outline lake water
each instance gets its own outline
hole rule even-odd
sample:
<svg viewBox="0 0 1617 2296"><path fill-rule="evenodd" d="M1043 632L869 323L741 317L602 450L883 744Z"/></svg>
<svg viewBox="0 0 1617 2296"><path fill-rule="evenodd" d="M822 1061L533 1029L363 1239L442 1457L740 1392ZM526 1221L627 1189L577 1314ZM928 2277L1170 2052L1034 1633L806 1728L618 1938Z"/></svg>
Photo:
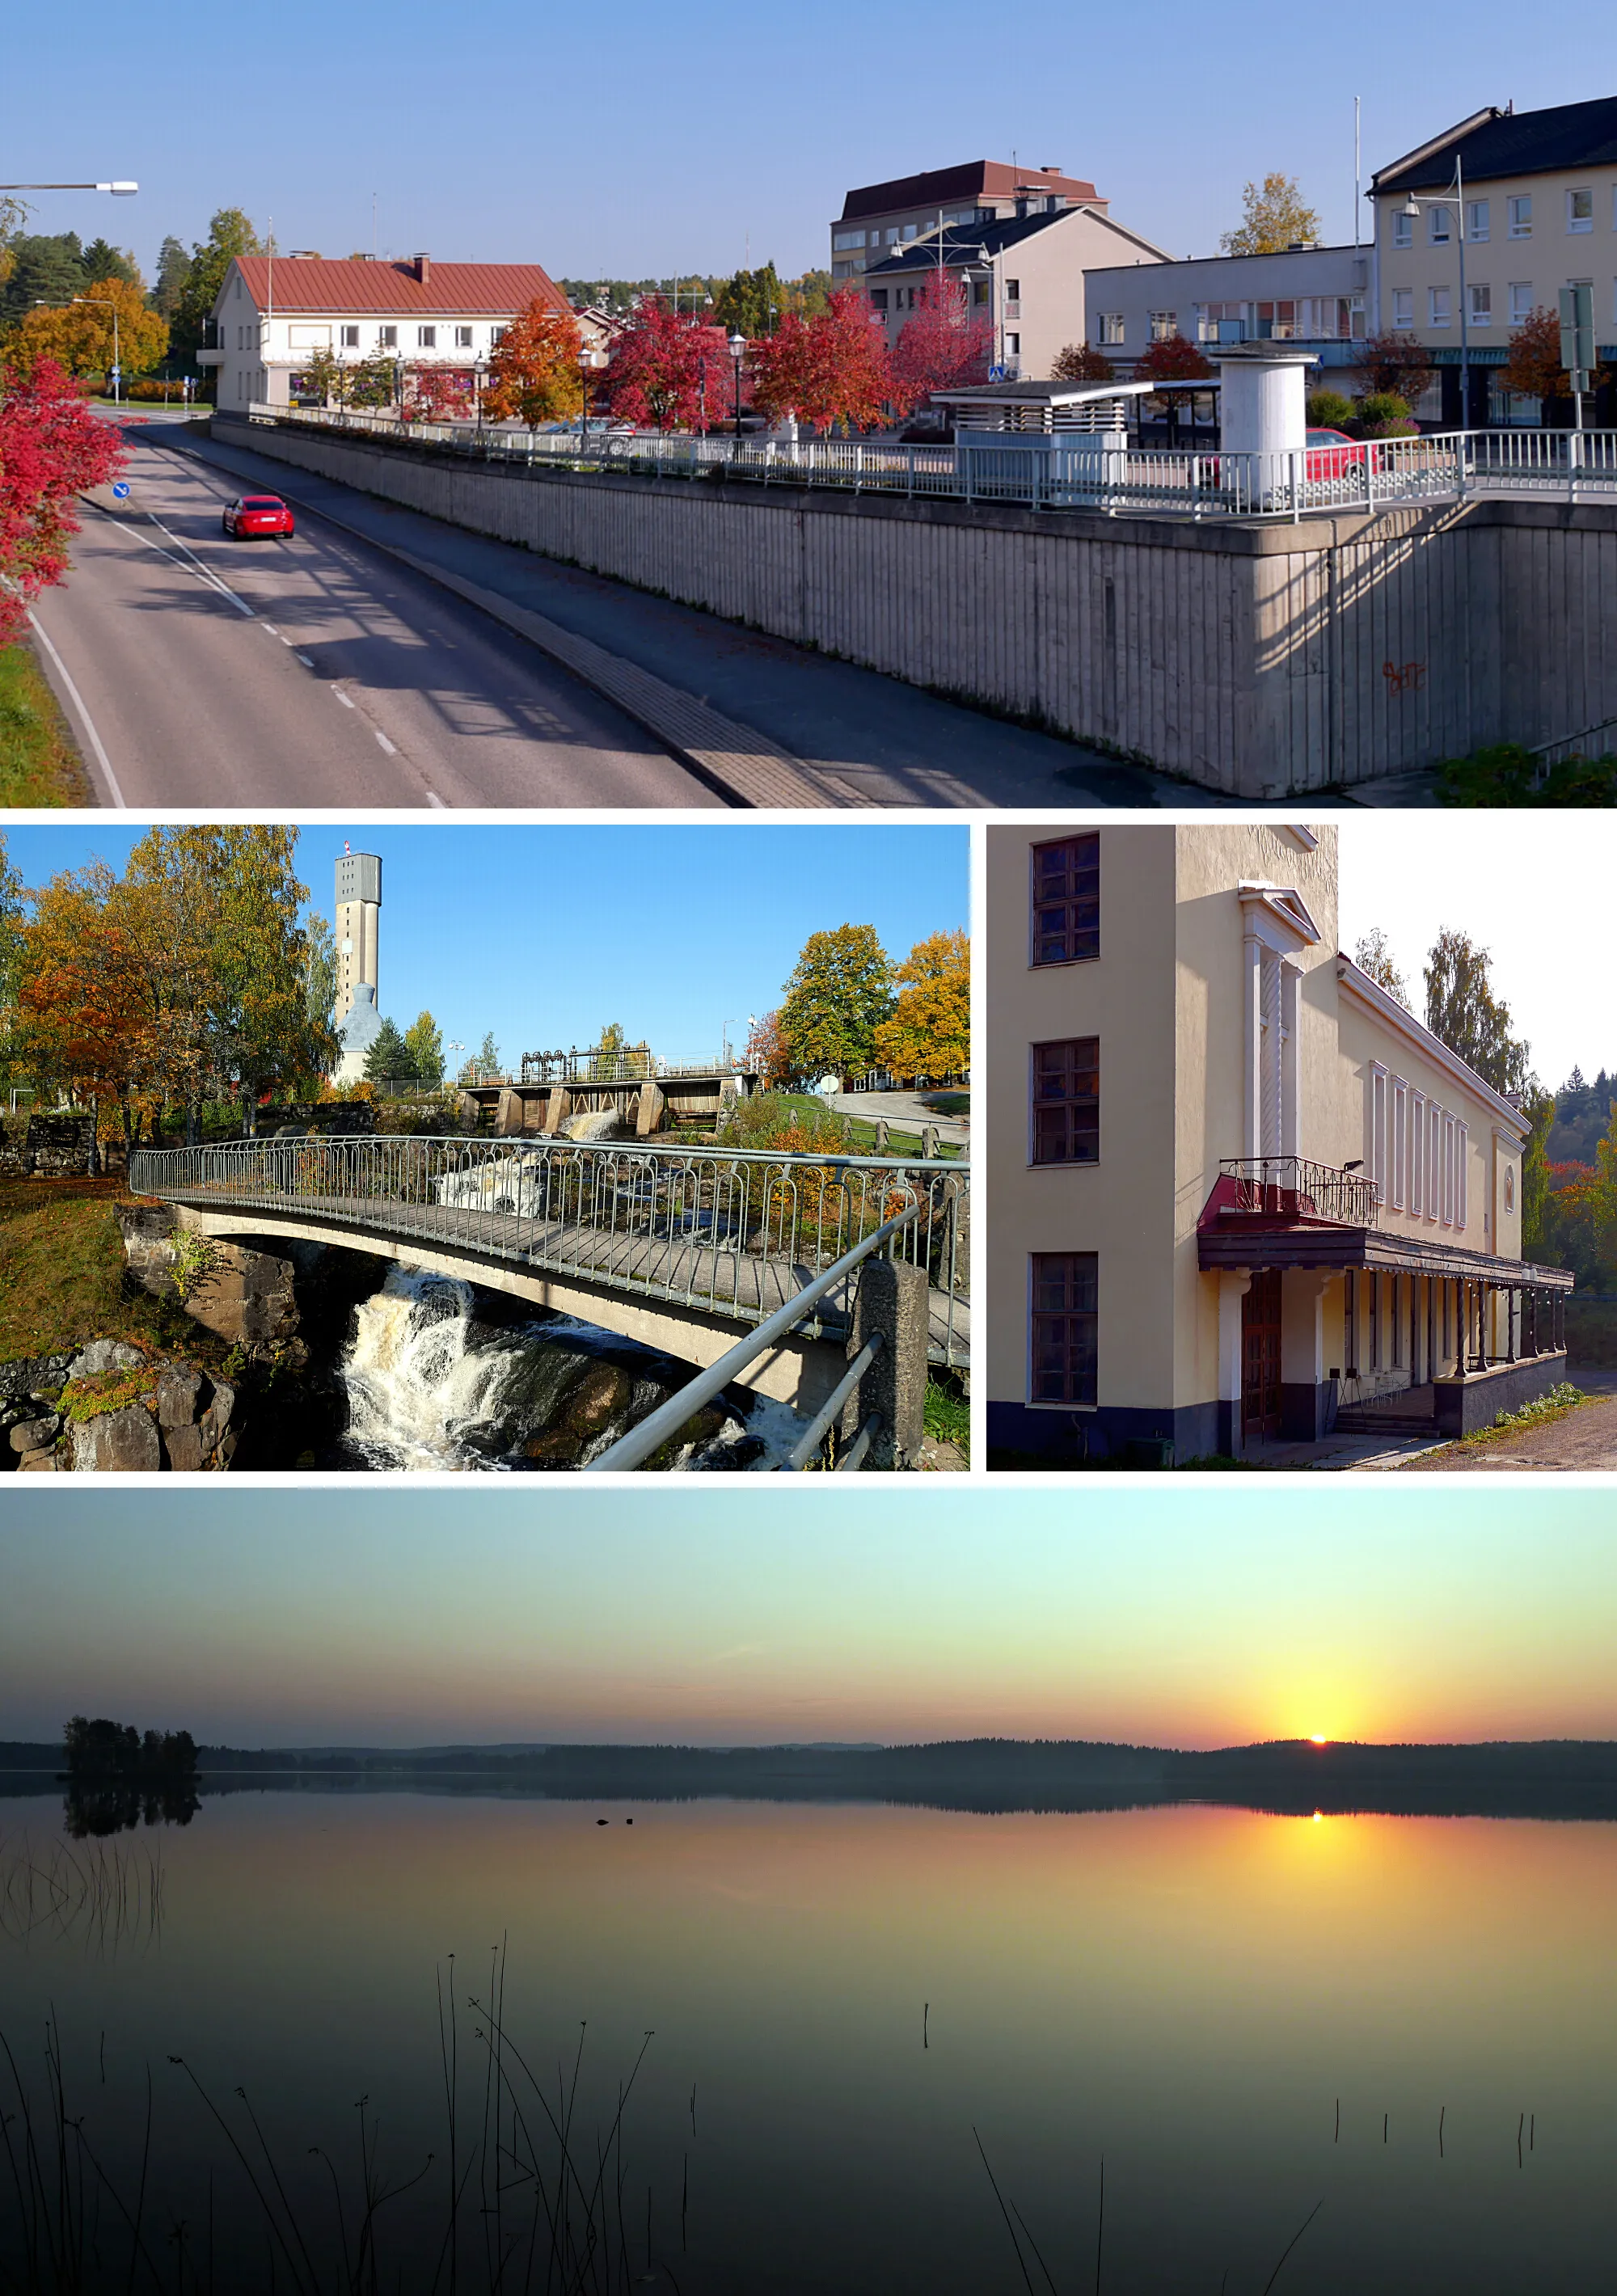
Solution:
<svg viewBox="0 0 1617 2296"><path fill-rule="evenodd" d="M45 1915L40 1876L66 1847L51 1799L0 1799L0 2021L39 2117L47 2018L59 2027L69 2111L119 2190L136 2189L149 2065L154 2105L144 2237L167 2286L205 2287L210 2177L216 2285L287 2288L344 2286L325 2150L345 2184L346 2236L357 2251L361 2100L377 2178L426 2177L375 2216L382 2288L445 2288L449 2151L435 1978L456 1996L458 2288L487 2287L486 2243L511 2246L503 2288L669 2288L683 2296L1021 2291L1027 2285L973 2130L1018 2230L1032 2287L1093 2291L1103 2153L1102 2291L1260 2294L1288 2243L1320 2204L1275 2282L1276 2296L1583 2292L1607 2283L1617 2228L1617 1825L1462 1819L1285 1818L1196 1805L1096 1814L998 1816L879 1806L611 1802L274 1790L207 1797L193 1822L70 1847L79 1861L117 1858L124 1904ZM533 2205L529 2143L554 2202L556 2146L514 2054L562 2112L582 2021L588 2021L568 2144L577 2179L565 2232L514 2237ZM176 2054L193 2070L269 2185L234 2090L245 2087L299 2223L284 2253ZM504 1939L504 2051L500 2109L480 2029L492 1948ZM651 2031L616 2153L607 2138L623 2079ZM482 2133L497 2122L504 2190L496 2197ZM160 1857L160 1923L146 1918L152 1857Z"/></svg>

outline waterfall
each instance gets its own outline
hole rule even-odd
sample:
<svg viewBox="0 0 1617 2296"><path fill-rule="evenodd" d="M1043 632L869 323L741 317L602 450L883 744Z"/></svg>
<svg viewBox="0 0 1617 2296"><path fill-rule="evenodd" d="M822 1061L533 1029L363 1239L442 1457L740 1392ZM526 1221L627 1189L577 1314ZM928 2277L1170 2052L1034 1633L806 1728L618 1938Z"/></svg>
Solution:
<svg viewBox="0 0 1617 2296"><path fill-rule="evenodd" d="M377 1466L446 1470L471 1464L456 1439L459 1429L484 1419L513 1363L509 1351L472 1348L472 1287L464 1281L395 1267L381 1291L358 1305L356 1333L341 1366L349 1401L349 1441Z"/></svg>
<svg viewBox="0 0 1617 2296"><path fill-rule="evenodd" d="M337 1368L349 1406L339 1464L368 1471L563 1471L583 1466L687 1382L689 1370L664 1356L560 1315L513 1324L482 1318L499 1310L464 1281L398 1266L357 1309L354 1333ZM669 1464L680 1471L763 1467L783 1456L801 1425L789 1406L752 1397L704 1406L694 1437Z"/></svg>

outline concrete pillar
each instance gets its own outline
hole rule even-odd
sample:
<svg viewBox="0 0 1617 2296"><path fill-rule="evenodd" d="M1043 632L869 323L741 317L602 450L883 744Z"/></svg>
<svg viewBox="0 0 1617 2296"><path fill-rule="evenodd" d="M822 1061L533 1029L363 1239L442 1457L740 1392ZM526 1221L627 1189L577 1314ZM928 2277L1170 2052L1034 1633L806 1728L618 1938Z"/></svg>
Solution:
<svg viewBox="0 0 1617 2296"><path fill-rule="evenodd" d="M1244 951L1245 968L1244 1013L1245 1062L1244 1104L1244 1157L1252 1160L1261 1155L1262 1144L1261 1105L1262 986L1262 945L1254 932L1244 936Z"/></svg>
<svg viewBox="0 0 1617 2296"><path fill-rule="evenodd" d="M921 1135L921 1152L923 1159L935 1159L939 1152L939 1131L935 1125L928 1124L923 1126Z"/></svg>
<svg viewBox="0 0 1617 2296"><path fill-rule="evenodd" d="M1324 1331L1324 1300L1333 1277L1326 1272L1309 1269L1285 1271L1282 1282L1281 1374L1282 1378L1282 1434L1289 1440L1315 1441L1328 1434L1331 1400L1326 1370Z"/></svg>
<svg viewBox="0 0 1617 2296"><path fill-rule="evenodd" d="M880 1117L875 1120L874 1132L875 1136L873 1152L878 1156L885 1156L889 1153L890 1127L886 1118Z"/></svg>
<svg viewBox="0 0 1617 2296"><path fill-rule="evenodd" d="M860 1267L846 1349L850 1360L877 1332L883 1343L844 1409L839 1437L844 1447L853 1440L862 1424L874 1414L881 1423L865 1464L882 1468L915 1464L923 1439L923 1414L928 1368L929 1284L925 1268L872 1256Z"/></svg>
<svg viewBox="0 0 1617 2296"><path fill-rule="evenodd" d="M1242 1412L1244 1366L1242 1304L1253 1279L1252 1269L1220 1271L1219 1298L1219 1406L1220 1446L1231 1456L1239 1456L1243 1448Z"/></svg>
<svg viewBox="0 0 1617 2296"><path fill-rule="evenodd" d="M501 1091L497 1109L494 1129L497 1136L508 1137L520 1135L523 1128L523 1104L518 1092L507 1086Z"/></svg>
<svg viewBox="0 0 1617 2296"><path fill-rule="evenodd" d="M462 1092L458 1103L458 1121L462 1131L474 1134L480 1129L481 1113L480 1104L470 1092Z"/></svg>
<svg viewBox="0 0 1617 2296"><path fill-rule="evenodd" d="M1306 403L1308 371L1316 362L1315 355L1268 342L1232 346L1216 357L1220 381L1220 447L1225 454L1248 453L1269 455L1303 455L1306 446Z"/></svg>
<svg viewBox="0 0 1617 2296"><path fill-rule="evenodd" d="M544 1128L546 1132L555 1134L562 1130L570 1115L572 1105L570 1094L563 1086L556 1085L552 1087L547 1103Z"/></svg>
<svg viewBox="0 0 1617 2296"><path fill-rule="evenodd" d="M637 1097L636 1118L636 1133L637 1137L645 1138L660 1130L666 1104L665 1095L653 1079L648 1078L643 1080Z"/></svg>
<svg viewBox="0 0 1617 2296"><path fill-rule="evenodd" d="M1299 1042L1301 966L1287 958L1281 964L1280 1054L1281 1068L1281 1134L1279 1146L1282 1155L1301 1156L1301 1049Z"/></svg>

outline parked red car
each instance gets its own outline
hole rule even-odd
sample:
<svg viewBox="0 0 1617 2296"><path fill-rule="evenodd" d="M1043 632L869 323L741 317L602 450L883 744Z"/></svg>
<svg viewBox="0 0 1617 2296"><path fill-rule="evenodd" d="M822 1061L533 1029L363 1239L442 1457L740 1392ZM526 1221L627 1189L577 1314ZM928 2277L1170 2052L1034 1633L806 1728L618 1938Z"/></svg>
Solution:
<svg viewBox="0 0 1617 2296"><path fill-rule="evenodd" d="M1315 483L1352 477L1367 458L1366 443L1353 440L1337 430L1327 428L1309 428L1306 433L1306 479Z"/></svg>
<svg viewBox="0 0 1617 2296"><path fill-rule="evenodd" d="M291 537L296 530L292 512L281 498L271 495L255 495L238 498L226 505L222 515L223 531L234 538L266 535Z"/></svg>

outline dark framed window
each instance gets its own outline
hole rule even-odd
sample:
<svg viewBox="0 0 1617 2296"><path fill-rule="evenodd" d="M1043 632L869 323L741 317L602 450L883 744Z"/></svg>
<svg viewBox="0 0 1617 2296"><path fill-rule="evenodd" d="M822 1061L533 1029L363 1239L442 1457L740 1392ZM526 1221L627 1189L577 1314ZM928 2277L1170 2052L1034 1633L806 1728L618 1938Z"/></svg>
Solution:
<svg viewBox="0 0 1617 2296"><path fill-rule="evenodd" d="M1032 847L1032 923L1030 964L1035 966L1097 959L1100 953L1100 841L1098 831Z"/></svg>
<svg viewBox="0 0 1617 2296"><path fill-rule="evenodd" d="M1032 1047L1032 1162L1037 1165L1097 1162L1098 1159L1098 1037L1088 1037L1034 1044Z"/></svg>
<svg viewBox="0 0 1617 2296"><path fill-rule="evenodd" d="M1077 964L1100 955L1100 831L1090 829L1076 838L1058 838L1050 845L1034 845L1034 947L1029 959L1031 964Z"/></svg>
<svg viewBox="0 0 1617 2296"><path fill-rule="evenodd" d="M1033 1254L1031 1259L1031 1401L1094 1406L1096 1391L1097 1253Z"/></svg>

